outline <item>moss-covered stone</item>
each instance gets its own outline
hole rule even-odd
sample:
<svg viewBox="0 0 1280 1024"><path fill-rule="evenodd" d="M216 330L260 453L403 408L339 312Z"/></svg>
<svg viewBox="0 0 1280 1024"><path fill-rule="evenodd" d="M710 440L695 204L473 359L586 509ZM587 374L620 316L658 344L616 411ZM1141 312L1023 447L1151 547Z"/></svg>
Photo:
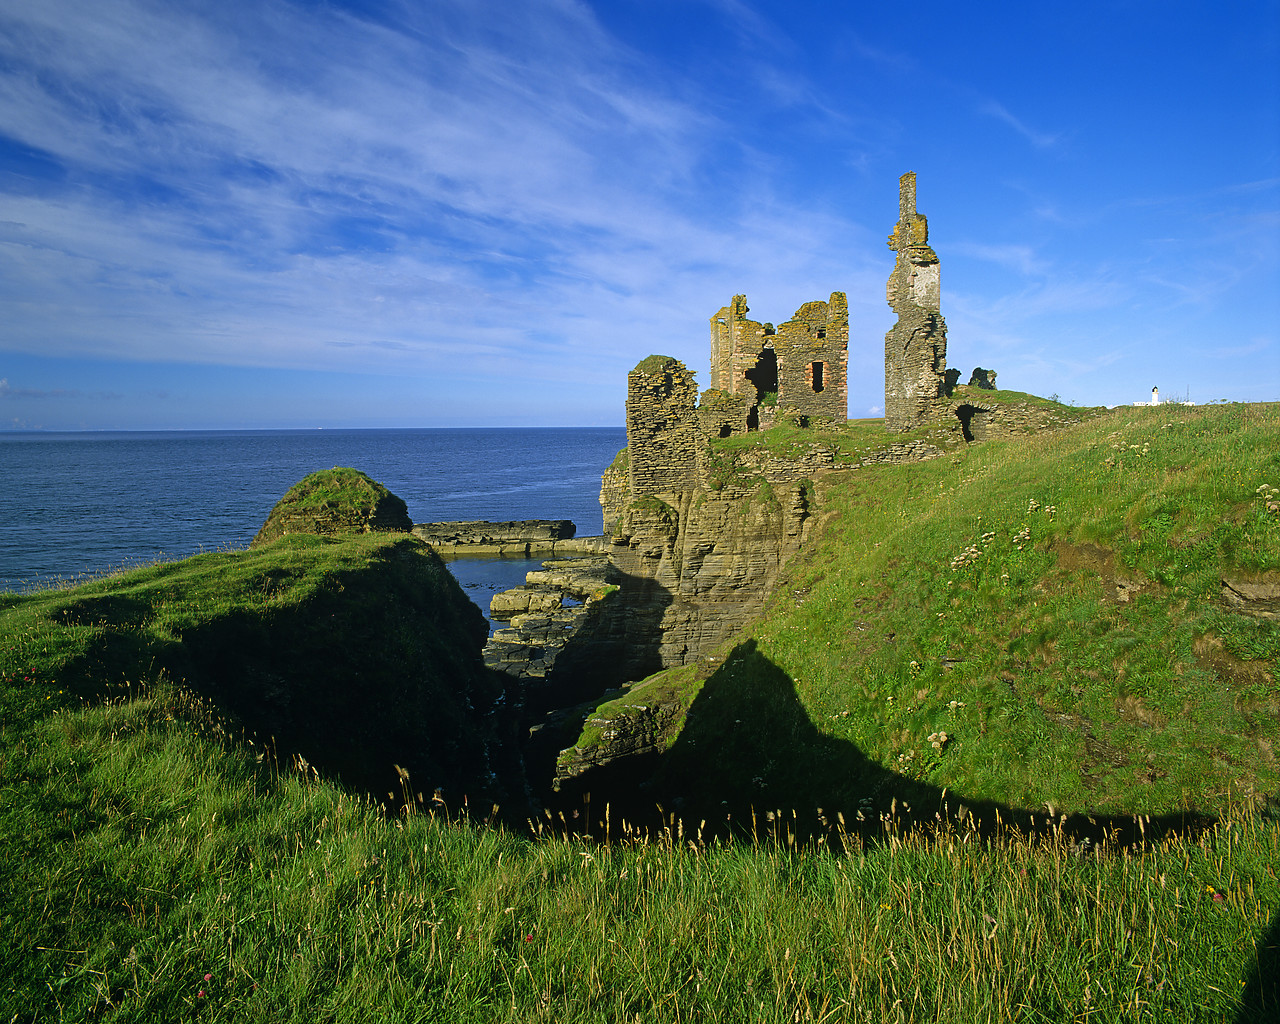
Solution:
<svg viewBox="0 0 1280 1024"><path fill-rule="evenodd" d="M404 501L360 471L343 466L310 474L290 489L274 507L250 546L261 546L287 534L300 533L330 536L376 532L410 532L413 527Z"/></svg>
<svg viewBox="0 0 1280 1024"><path fill-rule="evenodd" d="M652 354L638 363L633 371L653 375L666 372L672 368L672 364L681 365L674 357L657 354Z"/></svg>

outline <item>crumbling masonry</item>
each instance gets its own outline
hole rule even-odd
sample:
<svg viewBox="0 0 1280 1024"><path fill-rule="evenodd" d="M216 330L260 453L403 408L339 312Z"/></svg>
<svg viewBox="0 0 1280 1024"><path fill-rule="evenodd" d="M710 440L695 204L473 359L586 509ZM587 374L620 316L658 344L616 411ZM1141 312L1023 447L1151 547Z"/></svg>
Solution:
<svg viewBox="0 0 1280 1024"><path fill-rule="evenodd" d="M746 296L736 295L710 319L711 387L699 397L693 374L678 359L651 355L633 370L628 378L627 421L629 462L624 486L620 472L606 479L606 531L629 496L686 494L698 488L707 465L708 440L767 428L782 416L803 427L812 419L847 420L849 314L845 292L833 292L828 301L806 302L781 326L749 320ZM928 243L928 220L916 210L916 174L908 171L899 178L899 219L887 241L897 258L887 286L887 299L898 320L885 338L885 427L892 432L948 424L967 441L982 440L993 429L1003 429L994 422L995 407L970 392L957 397L960 372L946 367L946 324L940 312L939 259ZM996 372L977 367L968 383L971 388L994 391Z"/></svg>
<svg viewBox="0 0 1280 1024"><path fill-rule="evenodd" d="M745 295L735 295L729 305L720 309L710 320L711 352L711 389L720 393L705 404L722 406L721 422L711 425L720 437L769 426L779 409L802 418L811 416L840 421L847 419L848 305L844 292L833 292L828 301L811 301L801 306L790 320L777 327L747 319L748 308Z"/></svg>
<svg viewBox="0 0 1280 1024"><path fill-rule="evenodd" d="M940 311L939 259L928 243L927 219L916 211L916 173L907 171L900 179L900 217L887 243L898 254L887 287L887 301L899 318L885 338L885 427L892 431L907 431L926 421L933 402L946 393L946 326Z"/></svg>

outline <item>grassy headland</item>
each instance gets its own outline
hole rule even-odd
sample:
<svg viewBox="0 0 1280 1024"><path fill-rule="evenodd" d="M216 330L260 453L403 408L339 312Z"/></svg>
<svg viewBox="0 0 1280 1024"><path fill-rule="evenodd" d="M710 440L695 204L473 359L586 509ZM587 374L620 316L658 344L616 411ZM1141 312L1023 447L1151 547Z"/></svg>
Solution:
<svg viewBox="0 0 1280 1024"><path fill-rule="evenodd" d="M690 710L657 772L653 792L669 806L676 798L712 817L718 806L883 811L892 800L950 792L965 800L1084 813L1215 813L1230 798L1264 800L1280 792L1279 628L1274 609L1250 615L1224 600L1223 580L1280 583L1280 515L1272 488L1280 488L1280 405L1120 410L1050 434L972 446L926 462L832 473L816 481L821 522L778 589L766 614L723 659L662 673L600 710L580 743L595 742L611 717L655 699L682 701Z"/></svg>
<svg viewBox="0 0 1280 1024"><path fill-rule="evenodd" d="M1280 519L1261 487L1280 487L1280 414L1274 406L1122 411L1054 435L971 447L952 459L860 470L817 480L824 519L766 616L717 662L667 673L635 688L664 687L692 704L654 783L693 808L726 800L759 808L756 841L702 841L695 818L643 839L612 814L608 844L543 818L540 837L416 809L447 763L411 768L398 815L248 741L243 725L271 710L260 695L318 675L332 696L343 679L374 701L402 667L470 628L417 541L373 536L336 540L289 536L258 549L143 569L73 589L0 596L0 984L0 1020L669 1021L1248 1021L1273 1019L1280 922L1280 831L1261 798L1276 792L1277 622L1234 612L1221 598L1221 579L1272 580L1280 566ZM1014 827L986 835L956 816L903 832L899 806L918 793L956 801L1117 812L1197 810L1215 817L1201 829L1118 844L1083 842L1051 821L1032 839ZM459 658L410 694L387 692L382 708L413 723L440 715L443 736L486 692ZM847 852L796 842L800 819L820 812ZM361 732L353 751L384 758L379 733ZM291 677L285 655L317 650Z"/></svg>

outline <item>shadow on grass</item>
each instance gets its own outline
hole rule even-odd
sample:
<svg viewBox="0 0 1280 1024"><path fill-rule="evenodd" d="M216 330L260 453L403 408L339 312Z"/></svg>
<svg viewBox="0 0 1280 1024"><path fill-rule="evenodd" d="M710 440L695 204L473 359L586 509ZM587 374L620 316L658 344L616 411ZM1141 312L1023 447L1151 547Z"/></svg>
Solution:
<svg viewBox="0 0 1280 1024"><path fill-rule="evenodd" d="M111 687L126 679L135 685L165 677L211 701L232 728L272 743L285 766L299 756L319 772L378 799L398 800L403 786L394 766L409 770L415 792L443 788L450 801L498 797L493 779L505 766L497 763L512 745L490 713L502 691L499 678L485 669L478 654L488 631L482 615L464 596L435 553L415 540L377 549L363 565L327 572L324 583L298 602L253 601L239 594L223 608L217 580L197 576L189 561L167 570L187 572L180 584L153 587L141 598L106 595L73 600L51 617L56 626L92 625L94 632L83 640L66 633L70 653L58 676L84 700L117 695ZM196 610L157 629L157 610L178 587ZM238 556L238 562L265 563L257 578L272 578L272 547Z"/></svg>
<svg viewBox="0 0 1280 1024"><path fill-rule="evenodd" d="M1246 984L1235 1024L1257 1024L1280 1021L1280 913L1272 919L1268 932L1258 941L1256 962Z"/></svg>
<svg viewBox="0 0 1280 1024"><path fill-rule="evenodd" d="M604 771L563 790L556 810L593 835L604 835L604 809L609 808L611 834L617 834L621 817L640 830L677 827L689 836L773 838L790 843L823 842L837 850L850 841L863 846L912 829L957 825L987 835L1013 829L1025 835L1057 835L1070 841L1082 853L1098 843L1113 846L1156 841L1171 834L1193 834L1212 826L1215 818L1191 813L1161 816L1050 814L991 801L974 801L888 770L865 756L855 744L821 733L810 719L790 678L748 641L739 645L705 682L672 746L665 753L616 762Z"/></svg>

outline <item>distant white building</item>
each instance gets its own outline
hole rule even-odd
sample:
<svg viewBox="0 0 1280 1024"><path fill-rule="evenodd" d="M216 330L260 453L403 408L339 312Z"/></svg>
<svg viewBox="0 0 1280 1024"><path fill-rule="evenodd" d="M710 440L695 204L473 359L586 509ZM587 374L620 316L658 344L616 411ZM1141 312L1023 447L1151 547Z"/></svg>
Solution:
<svg viewBox="0 0 1280 1024"><path fill-rule="evenodd" d="M1153 387L1151 393L1150 401L1139 401L1132 403L1133 406L1142 407L1155 407L1162 404L1160 399L1158 387ZM1173 398L1166 400L1163 404L1185 405L1189 406L1195 404L1187 398L1180 398L1175 395Z"/></svg>

